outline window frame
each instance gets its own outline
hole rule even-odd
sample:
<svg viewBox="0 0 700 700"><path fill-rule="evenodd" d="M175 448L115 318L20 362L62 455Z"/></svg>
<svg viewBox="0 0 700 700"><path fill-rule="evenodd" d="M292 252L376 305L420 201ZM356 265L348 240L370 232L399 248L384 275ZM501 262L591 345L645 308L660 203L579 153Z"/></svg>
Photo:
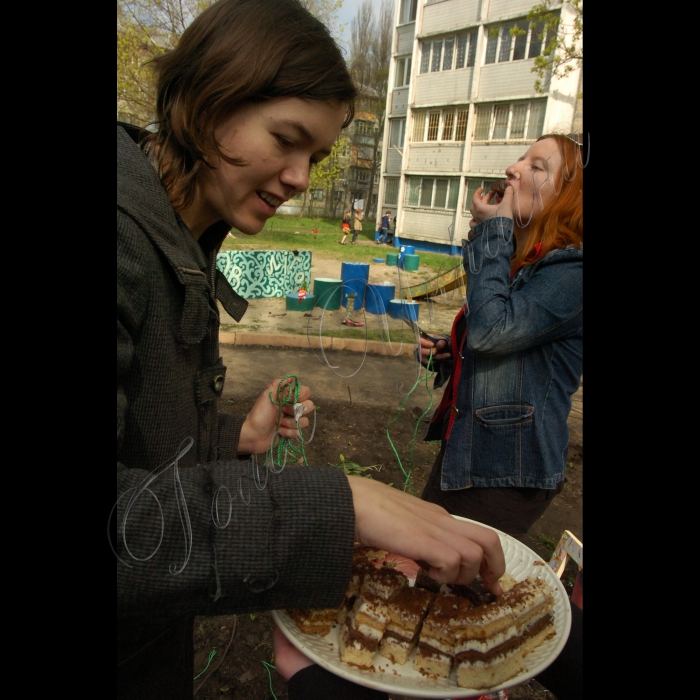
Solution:
<svg viewBox="0 0 700 700"><path fill-rule="evenodd" d="M396 58L396 69L394 79L394 89L403 88L410 85L410 80L412 64L412 55L406 55ZM399 85L399 78L402 81Z"/></svg>
<svg viewBox="0 0 700 700"><path fill-rule="evenodd" d="M476 62L476 47L478 39L478 30L475 28L469 31L446 35L421 42L421 59L418 74L422 74L452 70L461 70L467 68L473 68ZM460 53L459 49L461 37L466 37L462 66L458 66ZM449 65L445 65L446 45L449 40L452 44ZM439 61L436 62L435 48L438 44L440 48Z"/></svg>
<svg viewBox="0 0 700 700"><path fill-rule="evenodd" d="M385 177L383 200L383 205L391 205L398 207L400 184L400 176L394 177ZM393 186L395 183L395 191ZM389 198L390 194L393 198Z"/></svg>
<svg viewBox="0 0 700 700"><path fill-rule="evenodd" d="M522 60L529 60L542 55L555 33L550 30L544 39L540 40L535 36L542 32L542 26L525 18L510 20L504 23L495 24L485 27L487 41L484 53L483 66ZM523 25L527 25L527 32L523 43L522 34L514 37L510 35L510 29L517 26L521 29L525 29ZM523 56L516 58L515 56L516 47L522 50ZM539 44L539 48L533 53L533 47ZM497 32L496 36L492 36L493 31Z"/></svg>
<svg viewBox="0 0 700 700"><path fill-rule="evenodd" d="M462 106L413 110L412 115L412 122L411 143L460 143L466 141L469 109L469 105L460 105ZM434 119L431 125L431 118L439 114L436 124ZM462 138L457 138L461 131ZM445 134L448 128L450 133ZM432 134L435 138L429 138Z"/></svg>
<svg viewBox="0 0 700 700"><path fill-rule="evenodd" d="M407 181L404 197L404 206L412 208L446 212L451 211L457 211L460 182L461 177L447 177L436 174L434 175L406 175ZM445 182L444 199L444 206L435 206L440 187L439 182ZM429 198L430 203L426 205L428 190L424 187L430 182Z"/></svg>
<svg viewBox="0 0 700 700"><path fill-rule="evenodd" d="M534 141L542 135L546 102L546 98L528 100L522 100L510 102L501 102L479 103L475 105L476 111L472 136L472 142L476 144L496 142L517 143L530 142ZM526 110L525 118L522 122L522 136L513 137L511 133L514 123L514 115L516 111L520 111L524 106ZM484 121L488 119L485 139L480 133L484 128ZM541 132L535 135L531 135L534 125L533 118L537 119L535 130ZM497 126L504 131L504 135L495 135Z"/></svg>

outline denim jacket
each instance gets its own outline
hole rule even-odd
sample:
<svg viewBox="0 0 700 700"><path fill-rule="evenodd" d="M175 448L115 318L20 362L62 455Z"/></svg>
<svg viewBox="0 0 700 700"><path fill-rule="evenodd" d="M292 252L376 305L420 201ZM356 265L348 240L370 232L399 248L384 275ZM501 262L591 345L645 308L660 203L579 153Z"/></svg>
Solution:
<svg viewBox="0 0 700 700"><path fill-rule="evenodd" d="M463 241L463 260L467 275L466 336L457 337L458 315L451 336L453 364L450 381L426 436L426 440L446 439L440 487L447 491L473 487L530 487L552 489L565 475L569 434L567 420L571 407L571 398L579 386L582 373L583 319L582 281L583 247L553 250L536 263L521 268L510 278L513 220L497 216L474 227L470 241Z"/></svg>

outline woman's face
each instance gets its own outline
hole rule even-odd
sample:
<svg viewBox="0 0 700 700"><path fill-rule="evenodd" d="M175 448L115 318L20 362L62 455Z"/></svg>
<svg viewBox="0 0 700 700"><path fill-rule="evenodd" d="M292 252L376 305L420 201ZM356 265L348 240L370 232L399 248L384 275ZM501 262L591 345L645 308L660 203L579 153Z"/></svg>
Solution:
<svg viewBox="0 0 700 700"><path fill-rule="evenodd" d="M180 214L197 239L213 223L223 220L245 234L257 234L282 203L308 188L311 164L321 161L329 154L341 128L346 114L346 105L339 103L291 97L277 98L261 103L243 105L216 129L215 135L223 154L246 162L241 166L231 165L214 154L206 158L213 169L201 168L193 204Z"/></svg>
<svg viewBox="0 0 700 700"><path fill-rule="evenodd" d="M520 227L526 227L535 215L537 215L560 190L561 155L556 140L551 138L547 138L533 144L524 155L515 163L506 169L507 183L513 186L514 192L514 222Z"/></svg>

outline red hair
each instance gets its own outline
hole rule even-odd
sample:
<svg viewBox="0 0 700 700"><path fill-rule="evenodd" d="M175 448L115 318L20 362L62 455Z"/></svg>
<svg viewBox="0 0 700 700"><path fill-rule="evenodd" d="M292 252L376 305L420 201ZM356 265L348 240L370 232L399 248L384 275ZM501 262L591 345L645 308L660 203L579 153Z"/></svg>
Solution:
<svg viewBox="0 0 700 700"><path fill-rule="evenodd" d="M554 187L554 195L542 211L534 217L528 228L528 235L524 245L517 248L512 263L512 269L516 271L520 266L532 264L554 249L561 249L571 245L578 246L582 244L583 234L583 170L582 147L569 137L561 134L547 134L540 137L537 141L549 138L556 140L561 156L561 169L558 180Z"/></svg>

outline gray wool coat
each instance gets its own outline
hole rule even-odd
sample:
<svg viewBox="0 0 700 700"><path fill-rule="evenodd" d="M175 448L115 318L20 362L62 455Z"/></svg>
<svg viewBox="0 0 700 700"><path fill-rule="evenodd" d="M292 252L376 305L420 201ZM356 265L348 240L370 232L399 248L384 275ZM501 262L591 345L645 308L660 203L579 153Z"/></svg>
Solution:
<svg viewBox="0 0 700 700"><path fill-rule="evenodd" d="M111 544L117 560L117 618L161 621L189 614L218 614L292 607L331 607L340 603L350 577L354 536L354 513L349 485L343 473L335 467L287 467L279 474L253 469L249 461L235 459L243 418L216 412L225 377L235 383L235 368L226 369L219 356L217 299L239 321L248 303L236 295L215 266L216 253L229 228L224 222L211 226L197 242L173 209L153 167L129 134L118 126L117 299L117 492L111 519ZM261 374L271 373L273 368L261 368Z"/></svg>

